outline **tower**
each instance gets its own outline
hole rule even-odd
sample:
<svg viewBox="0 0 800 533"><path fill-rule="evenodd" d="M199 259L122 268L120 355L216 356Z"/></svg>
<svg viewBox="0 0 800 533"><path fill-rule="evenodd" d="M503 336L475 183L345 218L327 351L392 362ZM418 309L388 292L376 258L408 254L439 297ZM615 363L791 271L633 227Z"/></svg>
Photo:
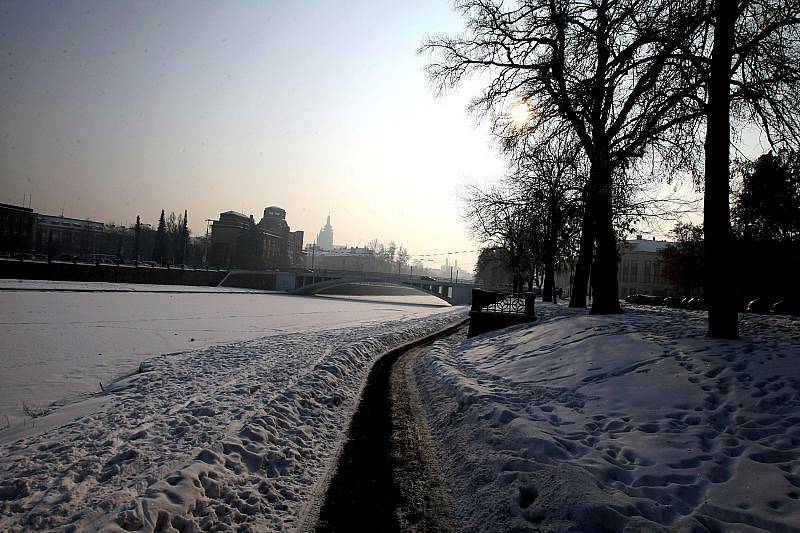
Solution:
<svg viewBox="0 0 800 533"><path fill-rule="evenodd" d="M317 247L323 250L333 250L333 230L330 221L330 214L328 214L325 225L318 234L317 239Z"/></svg>

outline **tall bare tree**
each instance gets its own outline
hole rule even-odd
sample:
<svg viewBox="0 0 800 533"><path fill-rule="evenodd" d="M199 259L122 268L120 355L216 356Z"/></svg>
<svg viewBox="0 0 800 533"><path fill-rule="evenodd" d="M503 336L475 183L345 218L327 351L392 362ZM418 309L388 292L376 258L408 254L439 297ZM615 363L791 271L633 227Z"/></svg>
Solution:
<svg viewBox="0 0 800 533"><path fill-rule="evenodd" d="M731 127L740 127L743 122L758 123L773 146L789 140L795 147L800 139L800 6L800 0L702 0L705 22L690 43L689 52L686 56L697 71L702 82L697 98L703 104L707 119L705 144L704 213L705 247L705 294L709 312L708 336L718 338L738 338L738 303L732 266L735 261L730 212L730 159Z"/></svg>
<svg viewBox="0 0 800 533"><path fill-rule="evenodd" d="M579 152L580 148L569 135L552 139L547 144L531 146L520 152L514 160L508 186L530 212L530 224L528 229L530 233L528 255L542 273L542 296L545 301L551 300L555 282L555 271L566 255L579 228L583 210L582 199L582 188L585 180L581 172Z"/></svg>
<svg viewBox="0 0 800 533"><path fill-rule="evenodd" d="M491 78L484 91L472 104L472 109L495 116L506 112L512 102L529 107L529 115L520 127L529 136L553 135L566 130L575 135L591 167L585 189L586 214L582 225L581 250L572 291L575 305L585 305L587 281L593 246L596 242L596 257L592 274L595 291L592 313L620 312L617 294L617 256L614 226L613 176L636 159L654 150L669 152L680 146L673 143L675 128L686 126L703 115L695 108L679 108L698 84L690 69L683 68L676 52L700 24L688 1L644 0L598 0L582 2L563 0L531 0L510 3L497 0L460 0L455 5L466 21L466 31L461 35L432 37L420 49L430 53L429 75L439 92L456 86L467 76L478 72Z"/></svg>

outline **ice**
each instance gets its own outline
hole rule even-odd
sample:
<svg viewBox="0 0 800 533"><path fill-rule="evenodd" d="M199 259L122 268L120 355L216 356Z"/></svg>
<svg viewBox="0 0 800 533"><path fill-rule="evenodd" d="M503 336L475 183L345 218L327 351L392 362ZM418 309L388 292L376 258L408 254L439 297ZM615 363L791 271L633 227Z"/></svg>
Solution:
<svg viewBox="0 0 800 533"><path fill-rule="evenodd" d="M460 341L438 341L414 366L444 472L452 491L463 531L549 530L611 531L738 530L800 531L800 320L789 317L744 315L741 325L742 341L706 340L706 314L698 312L630 307L624 315L594 316L562 306L541 303L539 322Z"/></svg>
<svg viewBox="0 0 800 533"><path fill-rule="evenodd" d="M3 280L0 288L29 290L0 291L0 409L0 428L8 424L15 428L27 420L22 405L38 412L46 412L58 404L69 403L98 392L112 380L136 370L141 362L153 356L265 336L329 328L374 324L403 317L416 317L438 312L443 308L404 305L400 302L371 302L291 296L279 293L223 288ZM68 290L97 291L93 292L60 292Z"/></svg>

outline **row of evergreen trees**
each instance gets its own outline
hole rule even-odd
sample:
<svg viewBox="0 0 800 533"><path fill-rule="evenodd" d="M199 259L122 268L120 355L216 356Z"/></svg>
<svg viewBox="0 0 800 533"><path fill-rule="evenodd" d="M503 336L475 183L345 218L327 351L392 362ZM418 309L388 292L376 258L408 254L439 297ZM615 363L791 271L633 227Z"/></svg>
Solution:
<svg viewBox="0 0 800 533"><path fill-rule="evenodd" d="M800 150L783 149L763 155L753 162L740 163L735 173L733 201L731 221L735 236L733 247L737 260L729 265L736 281L729 289L740 295L742 303L758 298L770 303L778 300L791 301L794 310L800 310L800 280L796 271L800 261ZM684 296L694 296L704 293L705 266L704 262L705 250L704 229L702 225L678 224L673 231L676 243L662 252L663 271L665 277L681 290Z"/></svg>
<svg viewBox="0 0 800 533"><path fill-rule="evenodd" d="M152 255L152 260L162 265L169 264L185 264L187 248L189 243L190 233L188 226L188 210L185 210L183 215L177 215L173 212L167 217L162 208L156 233ZM138 237L140 226L139 217L137 217L137 242L136 247L138 252Z"/></svg>

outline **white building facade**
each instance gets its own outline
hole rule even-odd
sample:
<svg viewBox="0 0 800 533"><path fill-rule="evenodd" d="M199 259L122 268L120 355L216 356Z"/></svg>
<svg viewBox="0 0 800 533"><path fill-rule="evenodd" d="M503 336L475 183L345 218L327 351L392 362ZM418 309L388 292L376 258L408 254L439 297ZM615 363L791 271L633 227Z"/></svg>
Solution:
<svg viewBox="0 0 800 533"><path fill-rule="evenodd" d="M643 239L641 235L637 235L636 239L625 240L619 247L620 260L617 268L618 291L618 298L624 298L629 295L640 294L658 296L678 296L680 291L663 276L663 261L659 252L674 243L663 241ZM568 295L572 285L573 271L567 270L560 270L556 276L556 286L564 290L564 296Z"/></svg>

